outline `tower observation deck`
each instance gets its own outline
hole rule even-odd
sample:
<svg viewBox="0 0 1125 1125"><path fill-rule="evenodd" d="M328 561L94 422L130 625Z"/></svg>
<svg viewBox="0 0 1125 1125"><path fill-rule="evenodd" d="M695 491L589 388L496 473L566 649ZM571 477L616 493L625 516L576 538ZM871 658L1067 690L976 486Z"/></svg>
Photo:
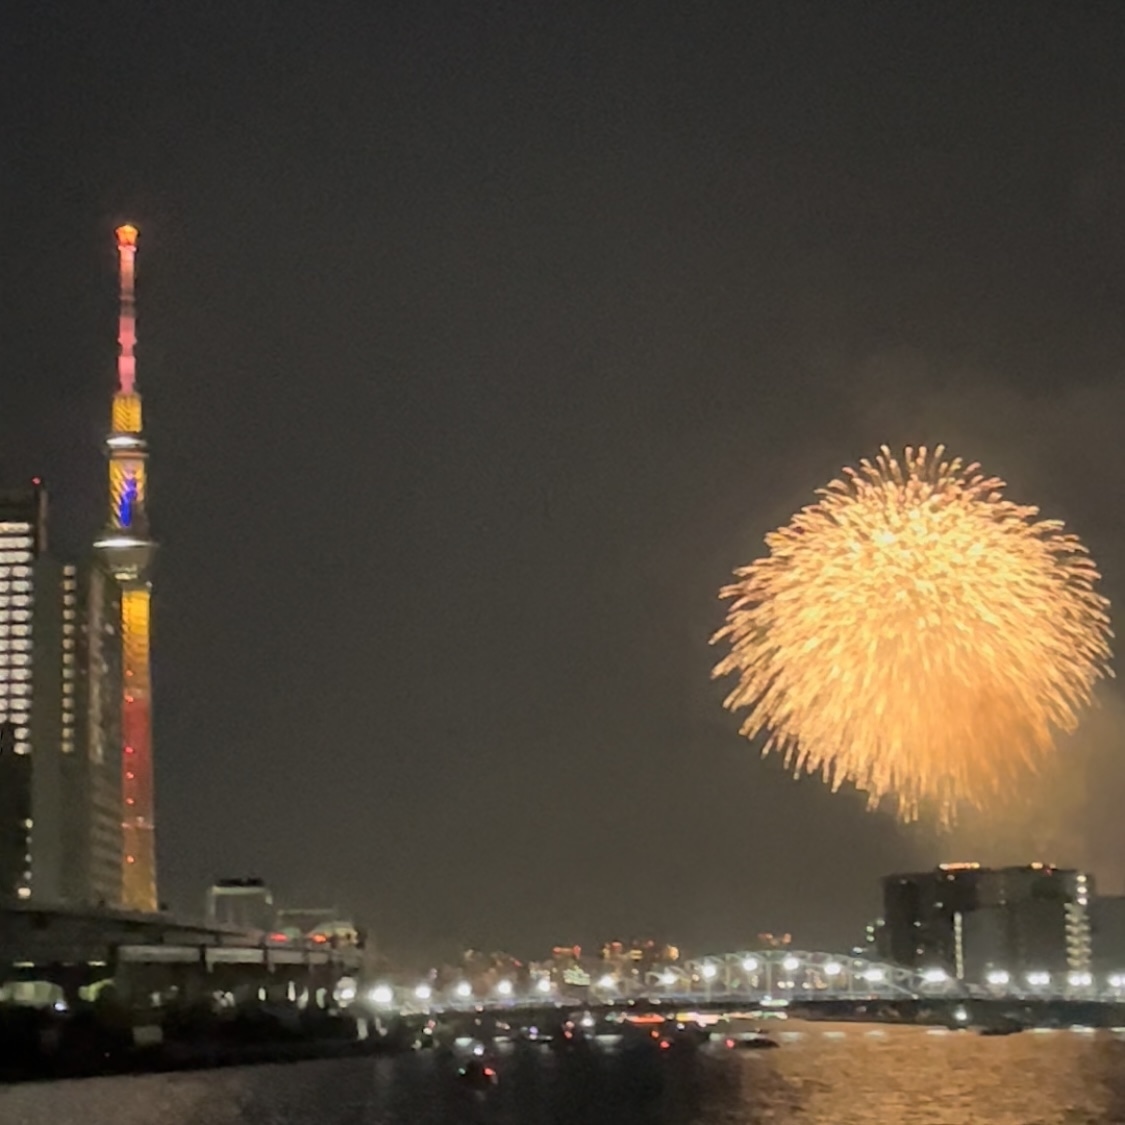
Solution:
<svg viewBox="0 0 1125 1125"><path fill-rule="evenodd" d="M146 503L147 446L143 434L142 403L136 388L136 359L135 268L138 230L129 224L116 229L120 277L118 384L112 401L111 430L105 441L108 464L109 519L94 545L104 567L120 587L122 662L121 698L123 851L122 907L139 912L154 912L158 909L155 848L150 675L150 570L155 544L150 535Z"/></svg>

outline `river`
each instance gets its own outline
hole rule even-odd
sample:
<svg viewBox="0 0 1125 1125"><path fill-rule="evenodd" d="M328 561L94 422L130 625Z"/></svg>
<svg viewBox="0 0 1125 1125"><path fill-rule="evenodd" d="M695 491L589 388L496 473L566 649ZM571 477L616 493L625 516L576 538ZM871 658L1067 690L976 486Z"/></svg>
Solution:
<svg viewBox="0 0 1125 1125"><path fill-rule="evenodd" d="M1125 1121L1125 1039L1111 1032L1055 1031L983 1039L974 1033L898 1028L875 1034L859 1028L840 1035L806 1034L768 1052L659 1051L649 1048L566 1058L535 1046L508 1052L499 1059L500 1084L487 1094L469 1090L454 1078L454 1061L430 1051L404 1055L22 1085L0 1089L0 1121L5 1125L481 1125L727 1125L755 1122L837 1125L1074 1125Z"/></svg>

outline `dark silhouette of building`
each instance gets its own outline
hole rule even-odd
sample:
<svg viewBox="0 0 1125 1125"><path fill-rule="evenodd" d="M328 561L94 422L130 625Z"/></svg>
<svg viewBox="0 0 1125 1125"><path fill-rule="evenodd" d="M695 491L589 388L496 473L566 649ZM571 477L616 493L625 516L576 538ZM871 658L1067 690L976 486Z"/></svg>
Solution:
<svg viewBox="0 0 1125 1125"><path fill-rule="evenodd" d="M220 879L208 890L206 902L206 920L208 924L228 926L249 932L264 932L273 930L276 924L276 910L271 890L262 879L254 877Z"/></svg>
<svg viewBox="0 0 1125 1125"><path fill-rule="evenodd" d="M892 961L917 969L940 968L960 979L976 983L995 982L1019 974L1084 973L1092 967L1089 901L1093 885L1084 873L1043 864L991 869L972 863L942 865L933 871L890 875L883 879L884 915L884 947Z"/></svg>

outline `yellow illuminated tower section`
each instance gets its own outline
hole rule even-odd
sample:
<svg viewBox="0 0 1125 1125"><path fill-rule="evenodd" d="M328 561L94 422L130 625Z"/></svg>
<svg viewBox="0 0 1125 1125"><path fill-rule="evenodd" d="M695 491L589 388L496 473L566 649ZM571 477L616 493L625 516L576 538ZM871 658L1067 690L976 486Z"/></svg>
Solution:
<svg viewBox="0 0 1125 1125"><path fill-rule="evenodd" d="M146 471L147 449L143 434L141 398L136 388L136 327L134 285L138 229L129 224L116 229L120 274L118 386L112 402L111 431L106 440L109 483L109 522L94 547L121 589L121 762L123 825L122 907L131 910L154 913L158 909L155 848L150 675L150 568L155 545L150 535L146 507Z"/></svg>

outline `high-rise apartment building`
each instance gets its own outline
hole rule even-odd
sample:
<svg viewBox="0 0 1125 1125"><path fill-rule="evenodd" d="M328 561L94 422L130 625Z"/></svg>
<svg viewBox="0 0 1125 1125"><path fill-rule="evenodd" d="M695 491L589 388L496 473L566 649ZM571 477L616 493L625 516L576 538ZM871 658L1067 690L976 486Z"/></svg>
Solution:
<svg viewBox="0 0 1125 1125"><path fill-rule="evenodd" d="M104 752L114 730L114 711L98 704L118 696L120 677L112 659L112 637L106 634L104 620L109 617L111 633L116 589L98 569L58 561L48 550L46 490L38 482L26 488L0 492L0 898L111 905L120 903L121 805L115 755Z"/></svg>
<svg viewBox="0 0 1125 1125"><path fill-rule="evenodd" d="M981 984L998 975L1088 972L1091 962L1089 903L1093 887L1085 873L1039 863L1007 868L985 868L975 863L944 864L931 872L890 875L883 880L886 950L894 962L919 969L942 968L959 979Z"/></svg>
<svg viewBox="0 0 1125 1125"><path fill-rule="evenodd" d="M62 896L63 849L61 827L63 814L62 757L64 729L63 692L63 598L62 567L47 554L47 499L45 490L37 482L27 488L0 493L0 896L57 900Z"/></svg>
<svg viewBox="0 0 1125 1125"><path fill-rule="evenodd" d="M64 722L67 714L69 682L74 681L73 699L77 725L74 734L75 754L68 754L64 732L64 793L70 794L74 814L65 820L70 830L64 885L66 899L113 907L122 904L123 819L120 743L121 646L119 630L120 592L110 577L96 564L80 568L64 567L64 617L68 610L67 598L74 598L76 667L72 678L64 664ZM64 661L67 639L64 635Z"/></svg>

